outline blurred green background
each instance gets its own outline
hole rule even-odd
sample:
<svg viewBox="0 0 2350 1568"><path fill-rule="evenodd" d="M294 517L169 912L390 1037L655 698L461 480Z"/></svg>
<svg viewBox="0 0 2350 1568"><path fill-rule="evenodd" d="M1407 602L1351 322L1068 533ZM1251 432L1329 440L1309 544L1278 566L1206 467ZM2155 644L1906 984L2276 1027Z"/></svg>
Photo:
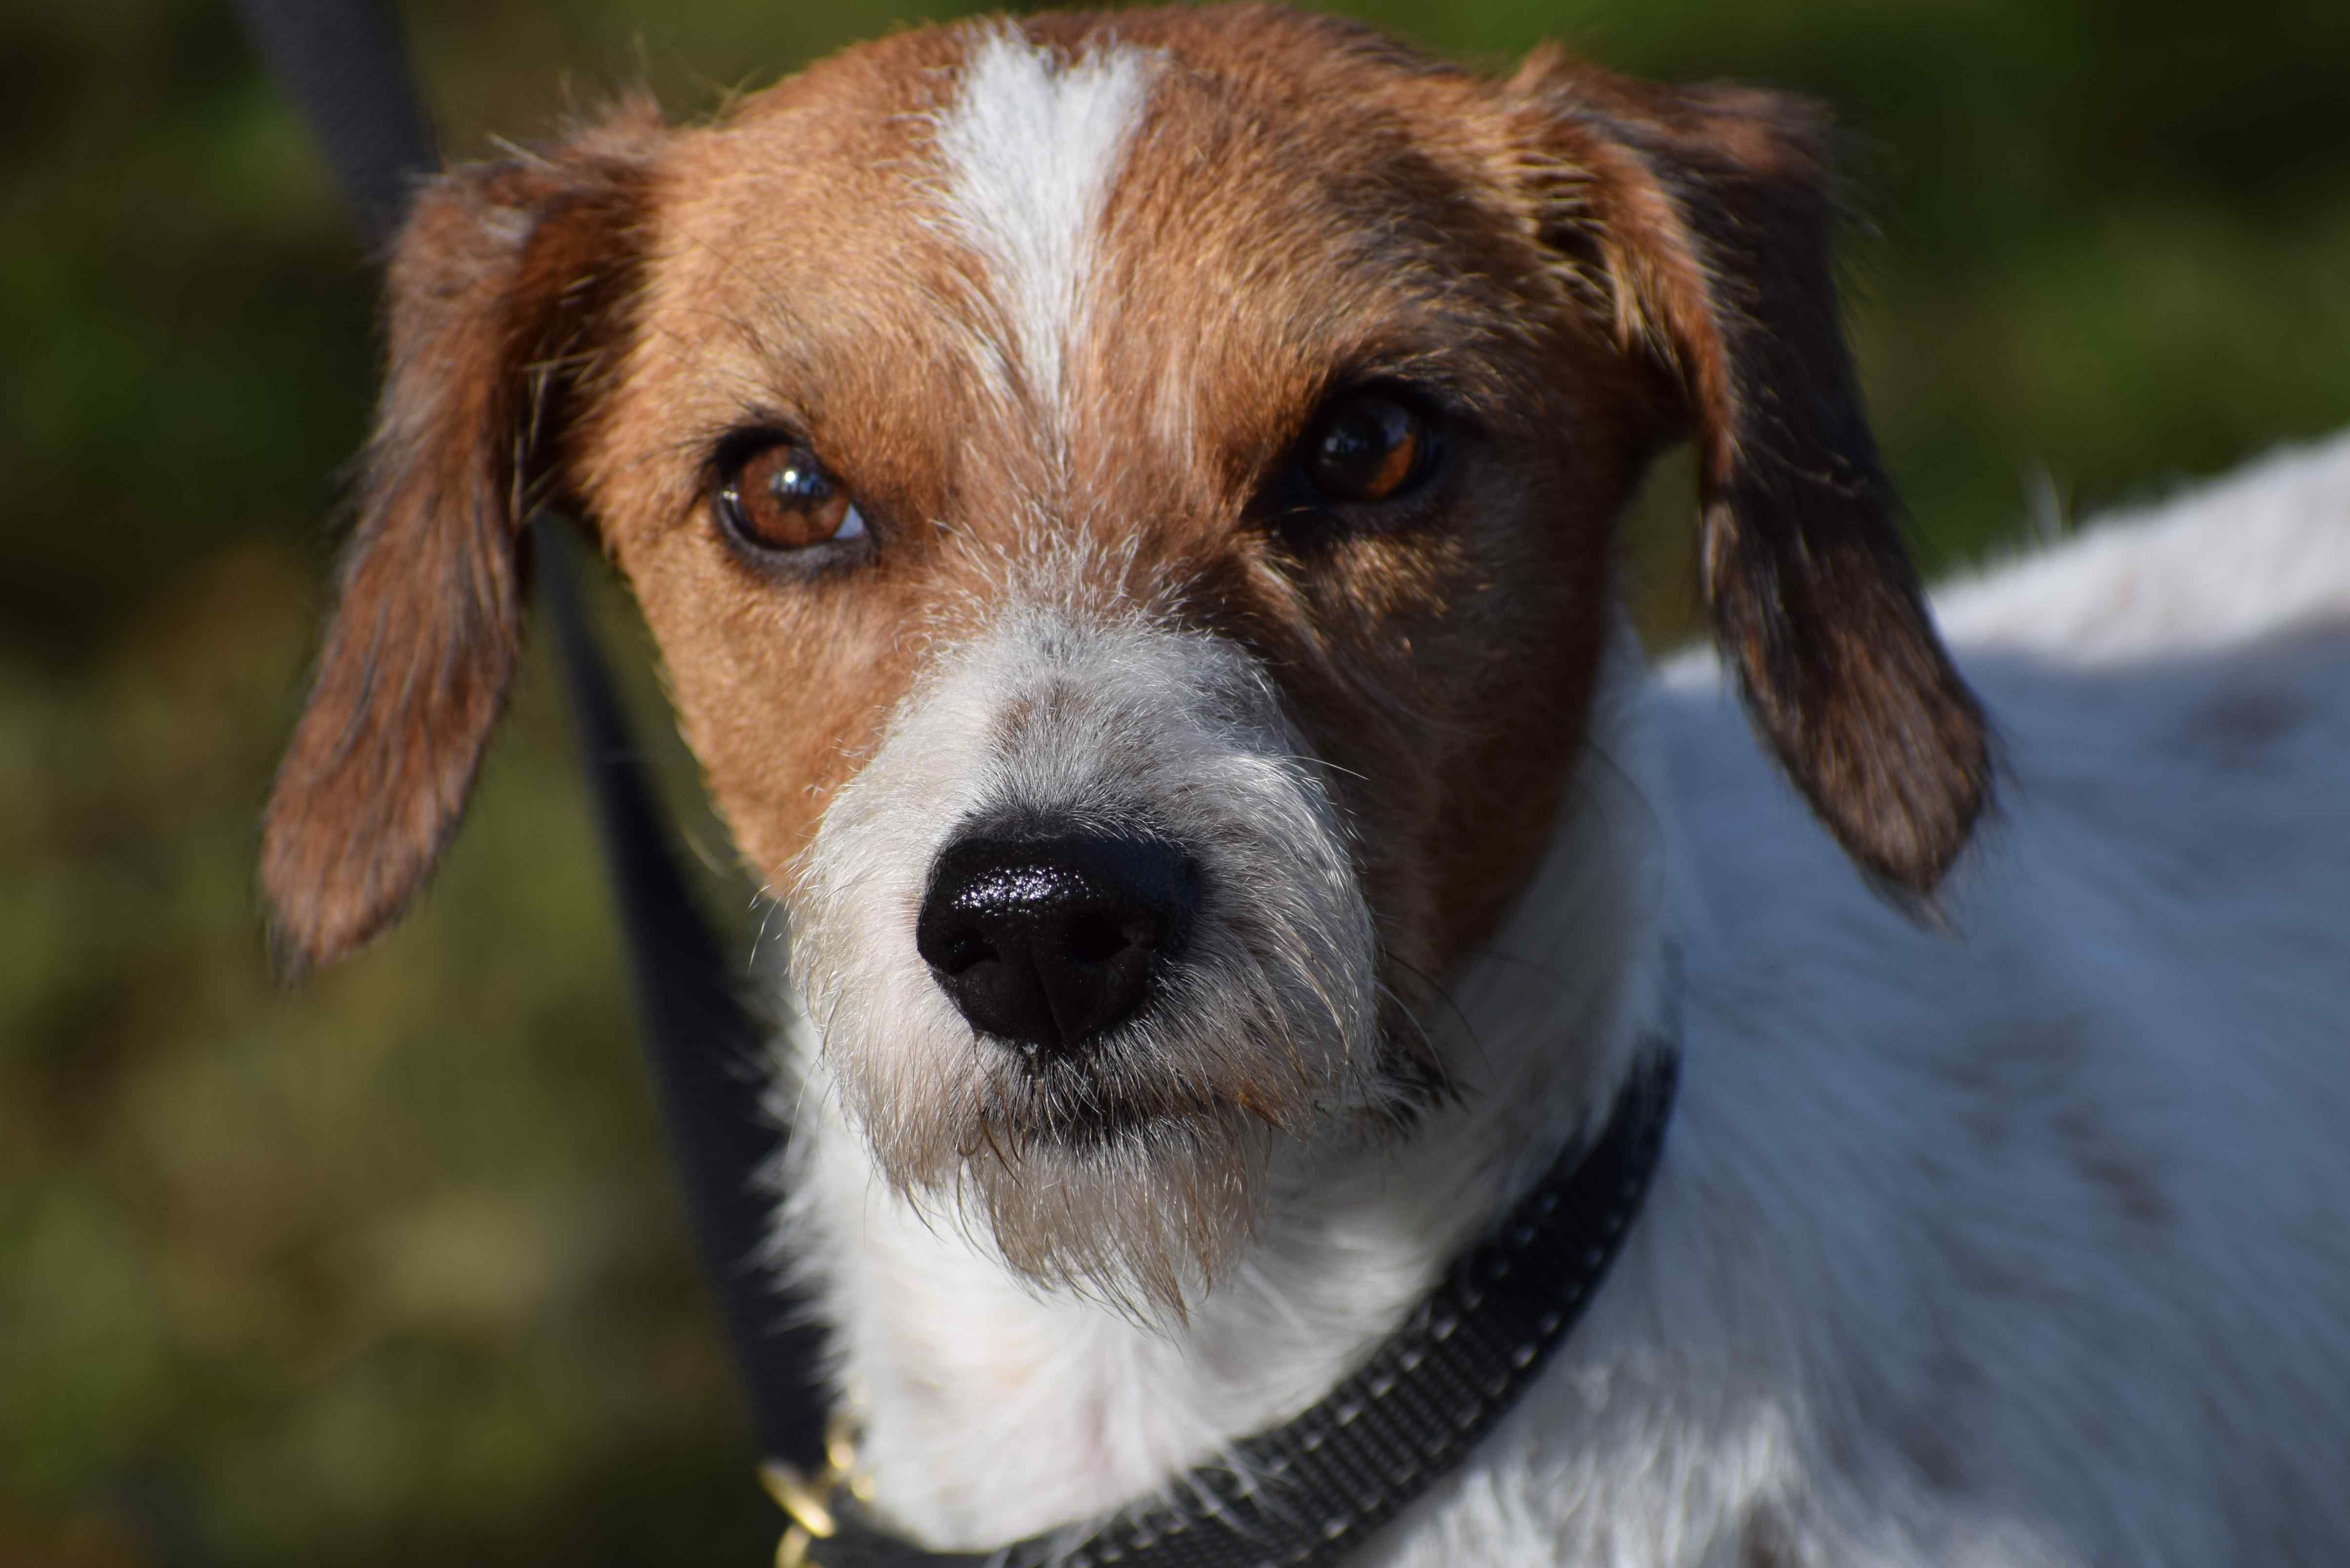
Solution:
<svg viewBox="0 0 2350 1568"><path fill-rule="evenodd" d="M364 958L288 995L267 974L251 890L255 814L296 699L333 544L338 472L361 440L376 356L370 275L310 147L216 0L9 0L0 15L0 1564L758 1562L772 1526L744 1469L741 1415L694 1277L633 1050L617 957L544 649L531 666L463 836L418 914ZM1975 561L2090 511L2350 421L2350 7L2338 0L1606 0L1419 5L1379 0L1363 12L1448 49L1499 63L1555 35L1624 69L1667 77L1732 76L1823 94L1860 136L1852 317L1879 429L1931 566ZM417 0L401 7L447 147L463 156L546 128L567 102L646 79L682 115L858 36L928 14L901 1ZM1651 632L1687 627L1686 481L1665 477L1631 535ZM713 870L714 896L747 916L745 889ZM643 695L640 639L613 615ZM721 838L696 816L695 845L722 867Z"/></svg>

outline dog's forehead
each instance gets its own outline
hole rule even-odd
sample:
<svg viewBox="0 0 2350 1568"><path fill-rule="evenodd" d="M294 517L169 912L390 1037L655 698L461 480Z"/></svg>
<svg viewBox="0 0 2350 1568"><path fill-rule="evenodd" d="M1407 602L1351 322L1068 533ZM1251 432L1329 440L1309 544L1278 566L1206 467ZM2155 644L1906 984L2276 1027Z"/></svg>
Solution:
<svg viewBox="0 0 2350 1568"><path fill-rule="evenodd" d="M1478 202L1500 157L1486 84L1323 19L1244 10L993 21L907 35L837 57L746 103L723 125L681 139L663 213L648 340L675 372L669 404L712 426L772 410L838 448L888 453L890 465L942 473L983 451L1024 453L1036 474L1114 444L1128 472L1156 467L1194 479L1248 458L1214 446L1270 441L1334 374L1428 366L1470 382L1490 368L1479 347L1516 331L1510 291L1539 270L1537 249L1500 206Z"/></svg>

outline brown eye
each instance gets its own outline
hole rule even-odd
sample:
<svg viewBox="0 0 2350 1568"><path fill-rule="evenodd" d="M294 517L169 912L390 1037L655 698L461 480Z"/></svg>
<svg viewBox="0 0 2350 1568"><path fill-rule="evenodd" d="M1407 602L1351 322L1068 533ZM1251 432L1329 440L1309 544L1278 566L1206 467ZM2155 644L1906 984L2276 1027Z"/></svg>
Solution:
<svg viewBox="0 0 2350 1568"><path fill-rule="evenodd" d="M754 548L769 551L791 551L865 535L865 522L847 493L806 446L785 441L760 448L739 464L722 483L715 500L722 521L734 537Z"/></svg>
<svg viewBox="0 0 2350 1568"><path fill-rule="evenodd" d="M1396 498L1424 474L1433 443L1425 421L1401 403L1373 392L1348 397L1326 410L1308 436L1302 459L1305 479L1326 499L1353 503L1378 503Z"/></svg>

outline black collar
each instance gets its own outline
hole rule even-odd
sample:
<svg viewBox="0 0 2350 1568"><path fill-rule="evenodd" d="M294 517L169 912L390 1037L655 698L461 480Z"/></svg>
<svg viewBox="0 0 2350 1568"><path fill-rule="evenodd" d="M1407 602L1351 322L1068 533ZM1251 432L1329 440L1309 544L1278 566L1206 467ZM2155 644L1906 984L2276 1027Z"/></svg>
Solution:
<svg viewBox="0 0 2350 1568"><path fill-rule="evenodd" d="M1350 1376L1299 1417L1236 1443L1231 1459L1197 1468L1152 1500L1127 1508L1082 1538L1063 1530L983 1552L930 1552L885 1532L841 1487L845 1464L836 1461L812 1488L770 1468L770 1487L798 1521L777 1560L842 1568L1319 1568L1357 1551L1373 1532L1460 1463L1531 1383L1583 1312L1614 1259L1650 1184L1678 1077L1677 1054L1659 1041L1621 1094L1597 1141L1568 1151L1484 1241L1457 1259L1433 1293Z"/></svg>

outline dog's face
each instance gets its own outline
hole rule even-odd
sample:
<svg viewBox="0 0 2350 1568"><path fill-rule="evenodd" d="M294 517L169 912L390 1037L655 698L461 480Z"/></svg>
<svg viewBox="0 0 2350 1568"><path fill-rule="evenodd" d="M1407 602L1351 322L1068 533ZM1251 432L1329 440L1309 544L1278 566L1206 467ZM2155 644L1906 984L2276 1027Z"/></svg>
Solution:
<svg viewBox="0 0 2350 1568"><path fill-rule="evenodd" d="M517 528L528 499L559 500L592 524L632 586L662 650L686 732L747 862L790 907L795 974L851 1115L902 1190L957 1198L1023 1272L1169 1302L1230 1258L1255 1210L1272 1141L1393 1121L1446 1072L1412 1022L1412 1000L1488 930L1534 865L1579 742L1609 621L1608 525L1657 446L1692 430L1703 473L1706 592L1765 735L1833 831L1884 882L1928 890L1959 849L1985 791L1981 723L1921 615L1835 326L1814 125L1799 108L1755 94L1646 88L1540 54L1506 83L1438 66L1349 26L1255 9L1060 16L910 33L837 58L690 130L630 108L533 160L450 172L421 195L392 271L392 367L339 611L269 815L264 874L281 932L305 959L338 957L398 913L453 824L511 670L519 630Z"/></svg>

